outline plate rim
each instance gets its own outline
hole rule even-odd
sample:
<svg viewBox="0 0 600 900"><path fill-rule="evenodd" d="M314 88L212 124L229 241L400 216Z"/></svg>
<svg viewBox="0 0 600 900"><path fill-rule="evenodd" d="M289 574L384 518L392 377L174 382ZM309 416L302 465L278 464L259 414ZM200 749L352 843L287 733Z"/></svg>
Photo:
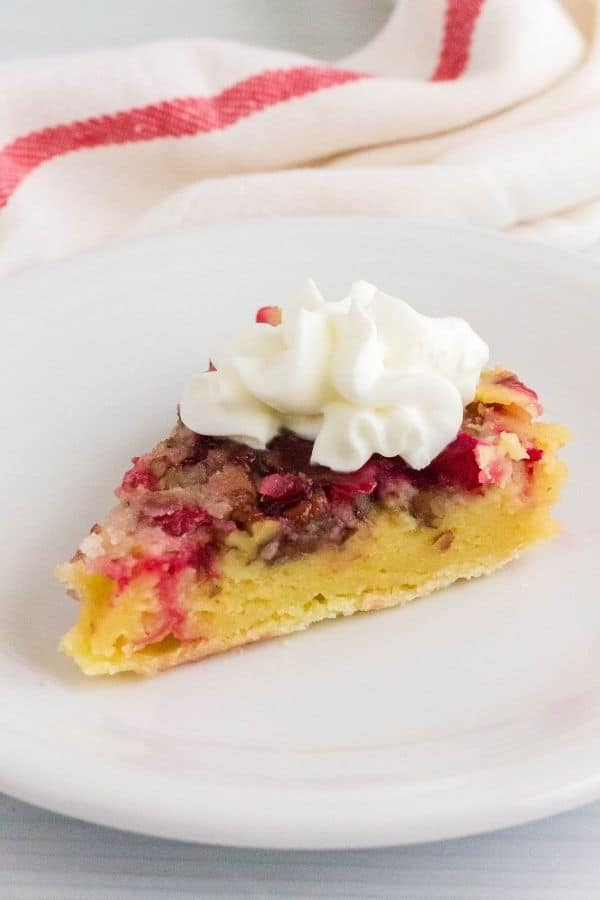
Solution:
<svg viewBox="0 0 600 900"><path fill-rule="evenodd" d="M118 242L114 240L96 247L80 250L66 257L43 260L10 273L2 279L2 286L12 287L27 279L36 279L63 268L68 270L81 263L89 263L127 251L152 245L161 245L214 231L262 227L274 224L286 226L301 223L327 222L333 224L351 222L357 225L365 224L392 225L400 231L412 231L435 232L462 237L468 240L474 237L492 244L502 244L513 247L516 251L548 258L548 253L553 261L560 259L600 271L600 257L572 247L565 247L526 236L520 236L480 225L448 222L434 219L352 214L345 215L323 214L319 215L297 215L255 216L236 219L215 221L201 225L172 228L166 231L146 234L125 233ZM4 312L4 308L0 306L0 317Z"/></svg>

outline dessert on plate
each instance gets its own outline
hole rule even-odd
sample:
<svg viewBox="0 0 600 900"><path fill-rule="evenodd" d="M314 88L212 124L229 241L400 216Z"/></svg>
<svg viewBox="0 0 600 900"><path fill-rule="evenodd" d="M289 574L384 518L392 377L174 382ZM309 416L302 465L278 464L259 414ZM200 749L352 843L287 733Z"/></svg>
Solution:
<svg viewBox="0 0 600 900"><path fill-rule="evenodd" d="M340 302L326 302L312 283L289 308L261 307L254 322L214 352L208 370L192 379L182 393L177 422L171 434L142 456L136 457L117 491L118 503L86 536L70 562L58 567L58 576L81 603L77 622L60 644L86 674L127 672L152 673L258 640L297 631L323 619L402 604L456 581L488 573L517 556L524 548L557 532L550 513L567 470L556 454L569 435L562 426L537 421L542 410L536 393L506 368L488 368L488 347L465 321L455 318L429 318L362 281Z"/></svg>

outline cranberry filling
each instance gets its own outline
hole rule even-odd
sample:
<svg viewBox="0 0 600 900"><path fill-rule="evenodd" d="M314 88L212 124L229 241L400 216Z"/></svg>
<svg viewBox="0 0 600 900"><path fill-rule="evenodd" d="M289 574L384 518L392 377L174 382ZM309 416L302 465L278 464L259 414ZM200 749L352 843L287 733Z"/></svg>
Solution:
<svg viewBox="0 0 600 900"><path fill-rule="evenodd" d="M214 519L205 510L198 506L183 505L163 514L149 516L153 524L160 526L164 532L174 537L180 537L189 532L194 530L200 526L210 525Z"/></svg>
<svg viewBox="0 0 600 900"><path fill-rule="evenodd" d="M125 494L138 492L138 489L150 491L158 490L158 482L150 470L145 457L132 457L133 466L124 474L120 490Z"/></svg>
<svg viewBox="0 0 600 900"><path fill-rule="evenodd" d="M475 403L466 408L462 428L452 442L423 470L412 470L400 457L388 458L375 454L357 471L341 473L311 462L313 443L283 429L264 449L254 449L230 439L196 435L182 424L149 455L134 458L132 467L126 474L119 494L135 511L139 521L156 526L171 538L193 547L195 555L190 564L211 574L226 534L238 528L251 531L256 523L266 517L277 520L278 528L265 546L258 545L257 552L267 561L311 552L325 545L342 543L369 513L373 503L407 511L425 525L438 520L443 503L437 503L436 492L460 491L467 493L483 492L492 484L501 484L510 473L510 461L500 453L481 452L482 445L491 445L503 431L519 433L523 418L510 413L511 406ZM522 436L528 455L526 470L530 478L543 452ZM517 379L505 373L504 386L536 396ZM265 323L275 320L270 309L262 308L256 318ZM114 571L118 585L129 577L128 571ZM486 460L480 469L479 458Z"/></svg>
<svg viewBox="0 0 600 900"><path fill-rule="evenodd" d="M124 591L135 578L147 574L155 576L161 609L161 621L138 643L143 644L157 641L171 633L180 638L186 639L181 627L185 622L185 612L180 608L178 600L178 577L185 568L203 569L210 578L216 578L218 574L215 569L216 549L212 544L184 544L177 553L138 558L132 557L117 559L100 558L94 561L93 568L116 583L117 596Z"/></svg>
<svg viewBox="0 0 600 900"><path fill-rule="evenodd" d="M115 559L100 557L94 562L93 567L101 573L117 583L117 593L122 592L134 579L146 573L157 574L160 579L171 578L187 567L203 569L212 577L216 576L213 566L216 553L215 548L210 544L190 544L184 544L176 553L168 553L158 556L136 557L132 556Z"/></svg>

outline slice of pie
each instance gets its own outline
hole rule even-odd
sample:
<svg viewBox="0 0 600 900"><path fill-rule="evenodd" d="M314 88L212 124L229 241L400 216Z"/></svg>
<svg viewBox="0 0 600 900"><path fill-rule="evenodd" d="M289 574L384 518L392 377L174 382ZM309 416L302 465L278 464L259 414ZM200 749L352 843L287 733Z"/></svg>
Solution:
<svg viewBox="0 0 600 900"><path fill-rule="evenodd" d="M425 465L410 465L404 456L374 452L356 469L341 472L314 459L318 438L305 436L312 426L288 419L264 440L198 433L179 420L171 434L146 455L134 459L117 492L118 502L101 525L95 524L70 562L58 567L58 576L81 603L77 624L62 638L61 647L88 675L129 671L150 674L254 641L290 633L327 618L400 605L456 581L488 573L512 559L527 547L558 532L549 512L567 472L556 452L569 436L563 426L536 421L541 409L536 394L507 369L484 370L449 442ZM258 321L279 325L279 312L261 310Z"/></svg>

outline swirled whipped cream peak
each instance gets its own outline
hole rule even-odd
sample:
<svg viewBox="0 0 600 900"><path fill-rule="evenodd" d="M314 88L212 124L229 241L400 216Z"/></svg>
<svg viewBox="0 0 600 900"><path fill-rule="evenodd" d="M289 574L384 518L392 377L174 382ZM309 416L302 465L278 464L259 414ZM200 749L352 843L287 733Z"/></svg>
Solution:
<svg viewBox="0 0 600 900"><path fill-rule="evenodd" d="M227 340L212 356L212 369L193 378L183 391L179 413L184 424L195 433L228 438L262 449L283 428L313 441L312 462L342 472L358 470L373 454L401 457L413 469L423 469L454 439L461 425L464 407L473 400L481 372L490 357L487 345L462 318L433 318L422 315L402 300L388 295L362 280L353 285L347 297L337 302L326 302L312 281L295 301L280 312L278 307L263 307L256 316L258 321Z"/></svg>

